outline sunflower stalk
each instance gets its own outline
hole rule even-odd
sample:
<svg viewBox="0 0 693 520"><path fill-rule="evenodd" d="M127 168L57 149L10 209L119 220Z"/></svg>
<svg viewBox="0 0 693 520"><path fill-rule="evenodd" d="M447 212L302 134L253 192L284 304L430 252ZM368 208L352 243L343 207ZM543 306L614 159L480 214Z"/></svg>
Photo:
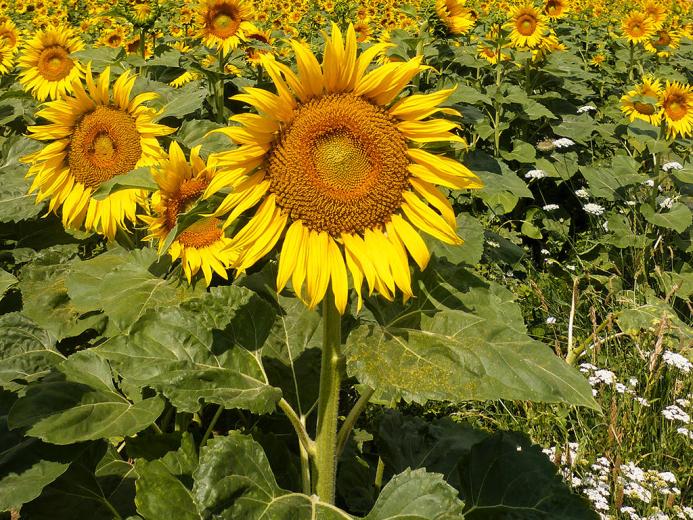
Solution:
<svg viewBox="0 0 693 520"><path fill-rule="evenodd" d="M334 504L335 498L336 473L337 465L337 430L340 388L341 384L341 366L342 358L340 350L341 342L341 316L335 304L334 295L330 288L323 302L323 340L316 438L315 473L314 491L324 503Z"/></svg>
<svg viewBox="0 0 693 520"><path fill-rule="evenodd" d="M214 90L216 105L216 118L218 123L225 123L224 110L224 83L225 63L226 57L222 49L219 49L218 59L219 71L219 77L217 78Z"/></svg>

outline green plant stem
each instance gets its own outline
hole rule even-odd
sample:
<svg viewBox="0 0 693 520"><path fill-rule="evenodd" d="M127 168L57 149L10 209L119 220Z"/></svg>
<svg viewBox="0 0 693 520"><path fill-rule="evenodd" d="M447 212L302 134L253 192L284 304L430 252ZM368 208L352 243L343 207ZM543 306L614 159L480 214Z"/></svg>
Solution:
<svg viewBox="0 0 693 520"><path fill-rule="evenodd" d="M337 429L340 387L341 383L341 356L340 352L341 338L341 317L335 305L333 291L328 290L323 303L323 341L316 436L315 477L315 492L323 502L334 505L337 462Z"/></svg>
<svg viewBox="0 0 693 520"><path fill-rule="evenodd" d="M143 60L145 59L146 45L146 29L142 27L140 31L139 52Z"/></svg>
<svg viewBox="0 0 693 520"><path fill-rule="evenodd" d="M632 81L633 79L634 56L634 44L631 42L629 43L630 47L629 60L628 73L629 81Z"/></svg>
<svg viewBox="0 0 693 520"><path fill-rule="evenodd" d="M224 84L225 62L225 57L221 48L218 55L219 69L219 77L217 80L215 88L216 108L216 117L218 123L225 123L224 112Z"/></svg>
<svg viewBox="0 0 693 520"><path fill-rule="evenodd" d="M311 486L310 457L308 451L304 448L302 443L299 443L299 447L301 468L302 492L307 495L311 494L312 487ZM301 417L301 423L305 430L305 417Z"/></svg>
<svg viewBox="0 0 693 520"><path fill-rule="evenodd" d="M574 365L577 359L587 347L591 342L589 338L587 340L569 351L566 358L566 362L570 365ZM609 322L609 316L605 321L600 324L594 332L593 336L595 339L603 329L608 326Z"/></svg>
<svg viewBox="0 0 693 520"><path fill-rule="evenodd" d="M301 446L309 456L314 456L315 452L315 444L306 431L304 424L289 403L283 398L281 398L278 404L291 423L295 430Z"/></svg>
<svg viewBox="0 0 693 520"><path fill-rule="evenodd" d="M200 443L200 447L204 446L209 438L224 409L223 406L219 405Z"/></svg>
<svg viewBox="0 0 693 520"><path fill-rule="evenodd" d="M365 408L374 392L375 389L367 388L357 401L347 416L342 426L340 427L337 438L337 458L341 454L356 423L359 417Z"/></svg>

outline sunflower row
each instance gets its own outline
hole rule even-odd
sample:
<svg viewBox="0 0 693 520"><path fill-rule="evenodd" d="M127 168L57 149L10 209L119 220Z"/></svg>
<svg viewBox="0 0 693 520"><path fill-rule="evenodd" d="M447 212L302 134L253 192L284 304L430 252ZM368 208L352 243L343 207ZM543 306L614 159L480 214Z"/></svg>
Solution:
<svg viewBox="0 0 693 520"><path fill-rule="evenodd" d="M437 186L460 189L481 187L479 179L459 162L424 150L426 143L463 141L454 131L458 124L443 118L428 118L438 113L460 115L454 110L440 107L453 89L401 97L401 93L424 68L420 58L369 68L383 45L373 46L358 55L355 30L350 26L344 37L335 24L325 44L322 64L307 46L291 41L298 73L269 55L261 56L263 68L275 84L276 93L250 87L234 98L255 108L256 112L232 115L234 125L218 130L239 146L203 159L199 147L191 149L189 160L175 141L165 155L157 139L176 131L156 122L157 112L146 104L157 95L147 92L131 96L136 77L127 70L111 84L108 67L95 79L89 64L71 86L72 93L46 103L36 115L48 122L28 128L32 138L47 142L44 148L22 159L29 164L30 192L37 192L37 202L48 201L48 210L60 214L65 227L89 229L111 238L141 221L149 228L148 240L158 241L160 252L181 260L188 281L201 270L208 285L215 273L225 279L230 268L242 273L269 254L281 242L276 285L279 291L291 280L295 292L310 308L317 306L331 286L338 309L344 313L348 298L349 278L361 304L363 285L391 300L400 291L406 299L412 295L409 257L423 270L430 256L419 230L449 244L459 244L453 207ZM99 188L115 177L142 167L151 169L158 188L150 198L145 190L133 188L99 194ZM179 217L200 200L221 199L209 213L178 233ZM167 249L170 233L176 238Z"/></svg>

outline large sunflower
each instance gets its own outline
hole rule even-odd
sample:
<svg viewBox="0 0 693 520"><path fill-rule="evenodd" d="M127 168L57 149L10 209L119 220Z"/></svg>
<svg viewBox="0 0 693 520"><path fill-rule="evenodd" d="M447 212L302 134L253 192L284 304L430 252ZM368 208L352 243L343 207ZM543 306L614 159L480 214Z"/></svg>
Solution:
<svg viewBox="0 0 693 520"><path fill-rule="evenodd" d="M647 75L642 78L642 83L629 92L621 98L621 111L632 121L639 119L646 121L656 127L660 124L662 117L662 111L659 105L660 97L662 93L662 87L660 81L652 76Z"/></svg>
<svg viewBox="0 0 693 520"><path fill-rule="evenodd" d="M156 164L164 154L156 137L171 133L173 129L154 123L155 111L141 104L156 97L154 93L144 93L129 99L136 78L127 71L114 82L112 95L109 91L110 68L106 68L96 82L88 65L86 74L87 92L80 81L73 83L74 95L48 103L36 115L47 120L47 124L29 127L34 139L51 142L41 150L23 159L32 164L26 176L35 178L29 192L38 191L37 202L50 198L49 210L55 212L62 206L62 220L65 227L79 228L83 226L112 238L119 227L124 227L127 221L135 221L136 207L145 192L135 189L120 190L99 201L91 196L106 181L139 167Z"/></svg>
<svg viewBox="0 0 693 520"><path fill-rule="evenodd" d="M667 81L661 99L661 104L663 111L664 118L667 124L668 134L671 137L678 135L684 138L693 132L693 90L690 85L674 82Z"/></svg>
<svg viewBox="0 0 693 520"><path fill-rule="evenodd" d="M534 48L540 45L541 41L547 30L546 22L540 12L534 6L531 2L525 2L514 9L509 20L504 27L511 31L509 36L513 47L521 47Z"/></svg>
<svg viewBox="0 0 693 520"><path fill-rule="evenodd" d="M27 43L18 61L20 72L19 78L25 89L31 92L34 97L40 101L48 99L56 99L71 91L72 83L83 77L83 68L79 62L70 57L70 54L83 48L84 44L71 28L64 26L53 26L38 31Z"/></svg>
<svg viewBox="0 0 693 520"><path fill-rule="evenodd" d="M634 44L644 42L654 35L657 27L653 20L649 16L648 14L638 11L633 11L625 18L622 24L622 29L623 35L629 42Z"/></svg>
<svg viewBox="0 0 693 520"><path fill-rule="evenodd" d="M205 197L227 186L232 190L219 207L217 215L231 211L226 223L234 222L241 213L259 204L253 218L232 237L233 267L243 272L272 250L286 230L278 265L277 287L280 291L291 278L294 292L312 309L324 298L330 284L340 313L346 310L349 272L361 306L362 283L391 300L397 288L408 298L412 293L407 251L422 270L427 264L430 254L416 228L448 244L460 244L453 210L446 196L435 187L441 185L452 189L479 188L482 182L459 162L425 151L420 146L427 142L464 141L452 132L458 125L445 119L424 119L439 112L456 113L438 106L454 89L396 99L414 76L425 68L419 57L406 62L391 62L366 73L370 63L386 44L374 44L357 57L356 33L351 25L344 40L338 26L333 26L331 40L327 35L322 65L308 48L292 40L299 74L270 57L263 57L263 66L276 85L277 95L254 87L235 97L255 107L260 114L240 114L230 118L241 125L220 130L241 146L214 156L220 171L206 190Z"/></svg>
<svg viewBox="0 0 693 520"><path fill-rule="evenodd" d="M168 160L162 160L154 170L153 176L160 188L152 195L151 204L155 214L140 217L149 227L151 233L146 239L159 241L159 253L162 253L166 237L176 224L178 215L186 210L201 197L215 174L214 168L208 168L203 159L199 155L200 146L192 148L188 163L179 145L175 141L170 144ZM211 283L213 271L227 280L226 267L230 260L229 252L224 248L231 242L224 235L222 228L222 220L212 217L199 220L187 228L172 242L168 251L174 261L180 258L188 282L201 268L207 285Z"/></svg>
<svg viewBox="0 0 693 520"><path fill-rule="evenodd" d="M475 19L470 10L466 8L464 0L436 0L436 12L439 18L451 34L463 34L469 31L474 25Z"/></svg>
<svg viewBox="0 0 693 520"><path fill-rule="evenodd" d="M253 7L244 0L201 0L197 10L197 18L198 34L204 44L208 47L221 50L225 54L236 48L244 36L244 32L254 30L251 20L253 13Z"/></svg>

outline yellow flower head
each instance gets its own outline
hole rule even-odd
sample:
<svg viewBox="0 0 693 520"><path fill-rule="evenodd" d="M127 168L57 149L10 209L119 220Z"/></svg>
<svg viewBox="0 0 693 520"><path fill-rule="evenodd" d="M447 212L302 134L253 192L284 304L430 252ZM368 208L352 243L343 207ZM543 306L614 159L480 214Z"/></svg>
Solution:
<svg viewBox="0 0 693 520"><path fill-rule="evenodd" d="M244 36L244 32L254 29L250 22L253 12L252 6L244 0L202 0L197 11L198 36L202 39L203 44L211 48L222 50L224 54L228 54L231 50L236 48Z"/></svg>
<svg viewBox="0 0 693 520"><path fill-rule="evenodd" d="M11 72L14 66L14 54L13 50L9 47L5 45L0 45L0 76Z"/></svg>
<svg viewBox="0 0 693 520"><path fill-rule="evenodd" d="M452 131L459 125L444 118L426 119L437 113L457 114L452 110L439 107L455 89L398 97L414 76L425 69L419 57L403 62L391 62L367 72L369 65L387 44L377 43L358 55L355 30L350 25L345 38L335 24L330 37L324 34L326 42L321 63L305 45L291 40L299 73L268 56L262 58L263 67L276 86L276 94L252 86L234 98L255 107L259 114L243 113L230 118L239 125L219 130L240 146L213 156L218 172L206 190L205 197L224 188L231 188L215 215L229 215L225 224L235 223L241 214L259 204L249 222L240 228L231 239L232 265L241 273L266 256L284 236L279 258L277 289L282 290L291 278L294 292L312 309L323 299L330 285L340 313L346 309L350 274L360 307L362 284L391 300L398 288L406 298L412 295L408 255L423 269L429 260L429 252L417 229L447 243L459 245L454 212L446 196L437 189L438 184L452 189L479 188L482 182L459 162L424 150L425 142L465 142Z"/></svg>
<svg viewBox="0 0 693 520"><path fill-rule="evenodd" d="M69 55L81 49L85 46L72 29L65 26L57 26L37 31L33 38L28 41L18 61L20 72L19 78L25 90L29 91L37 100L56 99L71 91L73 82L83 77L83 69L80 63Z"/></svg>
<svg viewBox="0 0 693 520"><path fill-rule="evenodd" d="M151 204L154 214L140 217L149 226L150 234L146 239L159 241L159 254L163 253L166 238L176 225L179 214L188 210L202 195L216 173L214 168L208 167L199 155L200 147L192 148L188 163L179 145L174 141L170 145L168 158L159 162L153 170L153 176L160 188L152 195ZM180 258L188 282L201 269L207 286L211 283L213 272L227 280L226 267L231 259L227 247L230 241L224 235L222 228L222 221L212 216L197 221L181 232L171 244L168 252L174 261Z"/></svg>
<svg viewBox="0 0 693 520"><path fill-rule="evenodd" d="M20 32L12 21L13 20L5 20L0 23L0 47L4 46L13 51L16 51L20 42Z"/></svg>
<svg viewBox="0 0 693 520"><path fill-rule="evenodd" d="M668 137L680 136L684 138L692 133L693 129L693 90L690 85L677 82L671 82L667 81L661 99L661 104L668 131Z"/></svg>
<svg viewBox="0 0 693 520"><path fill-rule="evenodd" d="M629 42L634 44L646 41L649 38L655 33L656 25L650 17L645 13L638 11L633 11L623 20L622 29L623 35Z"/></svg>
<svg viewBox="0 0 693 520"><path fill-rule="evenodd" d="M511 15L511 19L505 24L505 28L510 30L510 39L514 47L519 47L534 48L540 45L541 41L547 30L546 22L540 12L535 8L531 2L525 2L514 9Z"/></svg>
<svg viewBox="0 0 693 520"><path fill-rule="evenodd" d="M652 76L647 75L642 78L642 83L621 98L621 111L632 121L638 119L646 121L654 126L658 126L662 119L662 111L659 105L662 88L660 81Z"/></svg>
<svg viewBox="0 0 693 520"><path fill-rule="evenodd" d="M79 80L73 84L74 96L65 96L61 99L49 102L37 114L49 123L28 127L32 138L50 142L43 149L23 159L31 164L27 176L34 178L30 192L38 191L37 202L50 199L49 210L55 212L62 206L62 223L69 228L87 228L113 239L118 228L124 228L127 221L134 222L138 203L146 194L140 189L125 189L111 194L102 200L94 199L93 194L106 181L139 167L157 164L163 153L156 137L172 133L173 129L154 123L155 111L142 104L157 97L154 93L144 93L129 99L136 78L128 70L116 80L111 93L109 89L110 69L106 68L96 82L88 65L86 75L87 90Z"/></svg>
<svg viewBox="0 0 693 520"><path fill-rule="evenodd" d="M436 0L436 12L439 18L443 23L451 34L463 34L469 31L474 25L475 19L470 10L466 8L464 0Z"/></svg>
<svg viewBox="0 0 693 520"><path fill-rule="evenodd" d="M567 12L569 4L567 0L546 0L543 11L545 15L551 18L557 19L565 16Z"/></svg>

